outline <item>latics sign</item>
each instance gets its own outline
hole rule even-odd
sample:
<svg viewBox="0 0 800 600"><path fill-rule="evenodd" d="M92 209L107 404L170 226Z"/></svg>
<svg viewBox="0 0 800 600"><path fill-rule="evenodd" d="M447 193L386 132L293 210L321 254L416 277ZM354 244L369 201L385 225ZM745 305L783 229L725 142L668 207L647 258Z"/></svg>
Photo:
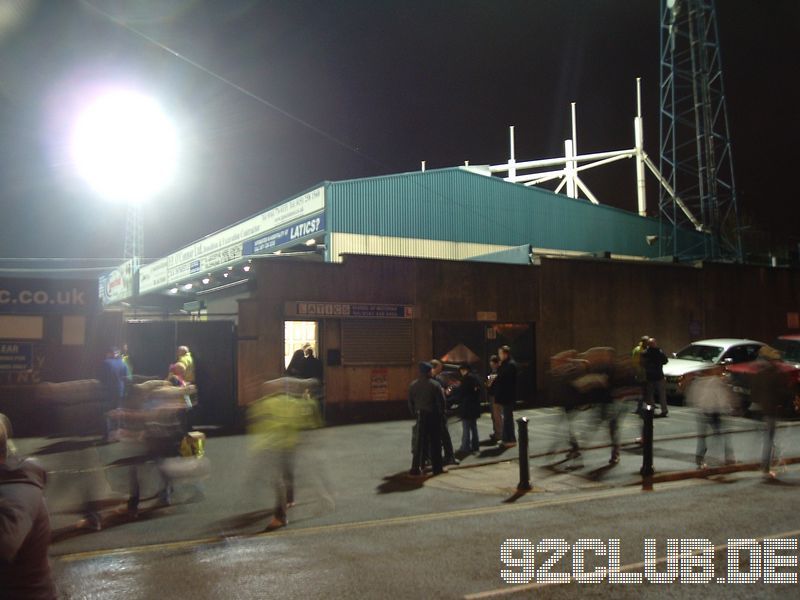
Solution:
<svg viewBox="0 0 800 600"><path fill-rule="evenodd" d="M286 309L287 315L301 317L356 318L413 319L413 306L392 304L345 303L325 302L307 302L300 301L287 303Z"/></svg>
<svg viewBox="0 0 800 600"><path fill-rule="evenodd" d="M33 364L32 358L33 358L32 347L31 343L6 342L0 344L0 372L8 373L9 372L16 372L31 371Z"/></svg>
<svg viewBox="0 0 800 600"><path fill-rule="evenodd" d="M244 256L272 252L284 246L298 243L321 233L325 227L325 215L322 213L317 216L293 223L260 238L245 242L243 249Z"/></svg>

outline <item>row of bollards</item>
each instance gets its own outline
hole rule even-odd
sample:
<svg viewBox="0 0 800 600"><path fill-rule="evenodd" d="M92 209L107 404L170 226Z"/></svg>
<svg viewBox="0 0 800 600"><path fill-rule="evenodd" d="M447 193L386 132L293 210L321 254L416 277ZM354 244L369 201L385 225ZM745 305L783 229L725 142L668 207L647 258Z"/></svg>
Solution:
<svg viewBox="0 0 800 600"><path fill-rule="evenodd" d="M654 414L654 406L650 404L644 404L642 411L643 426L641 439L643 452L643 460L640 472L642 479L642 489L648 491L653 490L653 446L654 430L653 426ZM532 487L530 479L528 417L523 417L516 420L518 427L519 473L519 482L517 486L517 491L522 492L530 491Z"/></svg>

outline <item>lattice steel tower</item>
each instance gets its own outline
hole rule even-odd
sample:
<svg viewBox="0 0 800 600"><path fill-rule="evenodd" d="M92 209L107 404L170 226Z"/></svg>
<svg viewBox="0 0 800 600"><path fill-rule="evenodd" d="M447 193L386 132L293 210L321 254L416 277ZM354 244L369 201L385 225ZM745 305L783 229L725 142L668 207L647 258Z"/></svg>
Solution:
<svg viewBox="0 0 800 600"><path fill-rule="evenodd" d="M124 245L124 260L132 259L132 271L134 274L141 265L143 247L142 202L135 200L128 201L127 210L126 225Z"/></svg>
<svg viewBox="0 0 800 600"><path fill-rule="evenodd" d="M671 254L680 258L708 258L726 260L742 260L742 249L729 126L724 92L715 4L714 0L661 0L660 129L660 170L674 192L677 200L662 189L659 197L662 254ZM681 229L697 227L698 222L708 234L702 247L682 248L678 239Z"/></svg>

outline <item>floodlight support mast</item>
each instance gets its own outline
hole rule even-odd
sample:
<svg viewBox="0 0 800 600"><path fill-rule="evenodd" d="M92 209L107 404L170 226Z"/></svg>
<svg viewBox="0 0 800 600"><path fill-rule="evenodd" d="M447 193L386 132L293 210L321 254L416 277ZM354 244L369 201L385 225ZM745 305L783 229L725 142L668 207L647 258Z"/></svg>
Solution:
<svg viewBox="0 0 800 600"><path fill-rule="evenodd" d="M634 148L591 153L581 155L577 153L577 129L576 104L571 102L571 139L564 140L564 156L537 160L517 161L515 153L515 126L509 126L510 153L508 162L487 167L490 173L499 175L506 174L503 180L528 186L540 185L555 180L560 180L554 192L559 193L566 187L566 196L575 199L579 198L579 192L583 193L591 203L600 204L599 200L580 177L579 172L606 165L624 159L634 158L636 163L636 185L638 214L643 217L647 215L646 174L649 170L655 177L665 196L669 197L685 218L698 231L706 231L702 223L693 213L690 207L677 195L667 179L662 174L644 150L644 135L641 94L641 78L636 79L636 115L634 119ZM520 171L538 170L537 172L520 174ZM539 170L549 167L563 167L544 171Z"/></svg>
<svg viewBox="0 0 800 600"><path fill-rule="evenodd" d="M136 200L127 202L126 226L123 255L125 260L131 260L134 274L141 265L141 261L143 254L143 234L142 211L142 203Z"/></svg>

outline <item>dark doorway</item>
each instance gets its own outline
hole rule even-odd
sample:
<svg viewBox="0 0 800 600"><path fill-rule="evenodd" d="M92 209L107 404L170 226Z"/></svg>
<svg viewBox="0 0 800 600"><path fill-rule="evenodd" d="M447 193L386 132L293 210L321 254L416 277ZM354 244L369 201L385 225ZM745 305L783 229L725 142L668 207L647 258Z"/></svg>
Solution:
<svg viewBox="0 0 800 600"><path fill-rule="evenodd" d="M155 378L165 378L170 364L175 361L177 345L185 345L189 347L194 360L198 393L198 406L192 411L191 420L193 425L202 426L234 427L239 422L236 394L236 370L235 366L236 330L233 321L164 321L160 322L132 322L127 324L127 341L135 375L143 375Z"/></svg>
<svg viewBox="0 0 800 600"><path fill-rule="evenodd" d="M535 341L535 324L531 323L440 322L433 322L433 356L446 362L454 358L456 363L465 360L471 363L473 370L481 376L488 375L488 359L503 345L510 346L513 357L519 368L517 392L518 401L527 404L533 402L536 394Z"/></svg>

